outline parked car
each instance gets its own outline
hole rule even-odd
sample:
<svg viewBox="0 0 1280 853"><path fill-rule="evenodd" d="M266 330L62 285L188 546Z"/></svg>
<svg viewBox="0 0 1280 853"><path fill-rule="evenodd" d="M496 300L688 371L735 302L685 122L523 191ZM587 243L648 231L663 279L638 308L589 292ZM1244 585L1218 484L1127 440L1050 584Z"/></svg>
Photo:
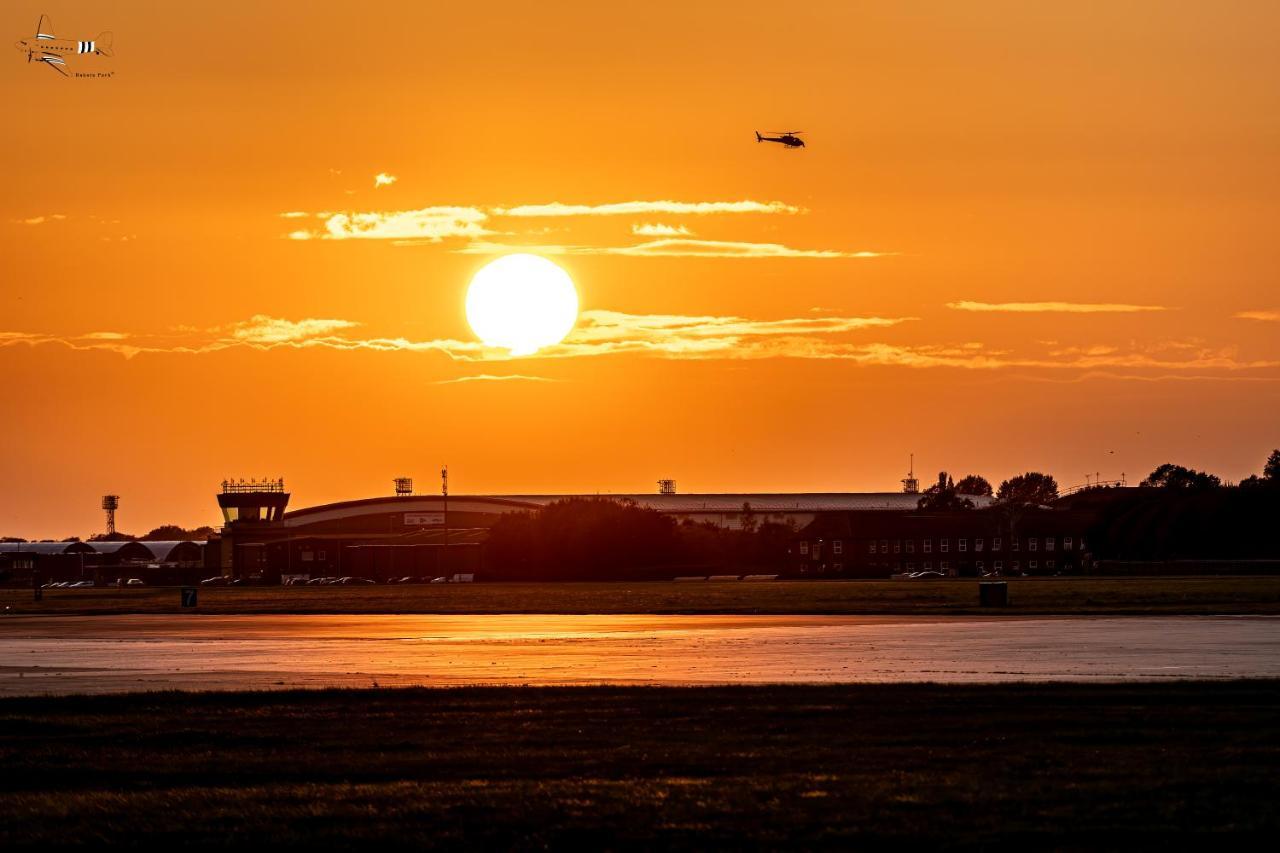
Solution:
<svg viewBox="0 0 1280 853"><path fill-rule="evenodd" d="M366 578L348 576L342 578L337 582L343 585L375 585L376 581Z"/></svg>
<svg viewBox="0 0 1280 853"><path fill-rule="evenodd" d="M139 578L129 578L126 582L126 586L146 586L145 582Z"/></svg>
<svg viewBox="0 0 1280 853"><path fill-rule="evenodd" d="M941 572L935 571L920 571L911 575L911 579L933 579L946 577L946 575Z"/></svg>
<svg viewBox="0 0 1280 853"><path fill-rule="evenodd" d="M200 581L201 585L211 586L226 585L229 581L229 579L223 576L213 576Z"/></svg>

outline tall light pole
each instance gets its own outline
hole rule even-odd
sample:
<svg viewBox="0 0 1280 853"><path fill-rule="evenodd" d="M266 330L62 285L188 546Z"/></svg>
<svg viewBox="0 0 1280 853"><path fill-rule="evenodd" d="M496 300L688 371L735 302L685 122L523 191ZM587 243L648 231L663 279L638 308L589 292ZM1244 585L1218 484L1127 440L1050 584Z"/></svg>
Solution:
<svg viewBox="0 0 1280 853"><path fill-rule="evenodd" d="M442 490L444 514L444 536L443 557L446 573L448 565L449 528L448 505L448 475L447 464L442 466L441 473Z"/></svg>

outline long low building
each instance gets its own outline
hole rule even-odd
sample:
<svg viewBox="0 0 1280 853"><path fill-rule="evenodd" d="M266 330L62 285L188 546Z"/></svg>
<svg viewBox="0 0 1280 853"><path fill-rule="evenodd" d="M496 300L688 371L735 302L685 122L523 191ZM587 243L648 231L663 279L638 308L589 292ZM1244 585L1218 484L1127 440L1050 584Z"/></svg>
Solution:
<svg viewBox="0 0 1280 853"><path fill-rule="evenodd" d="M28 583L34 574L46 580L115 580L115 570L151 568L195 569L204 566L206 542L202 541L154 541L126 540L73 540L50 542L0 542L0 577L10 583Z"/></svg>
<svg viewBox="0 0 1280 853"><path fill-rule="evenodd" d="M415 564L442 573L477 569L484 532L508 513L534 511L557 501L580 498L628 501L686 521L736 529L746 524L779 523L798 530L826 512L909 512L916 508L920 495L900 492L839 493L594 494L590 495L538 494L430 496L396 495L337 502L287 511L289 498L282 481L225 483L218 498L225 524L221 535L209 543L206 566L227 575L355 574L356 565L367 565L373 546L417 546ZM441 555L427 556L431 547L444 549ZM355 547L365 548L357 564Z"/></svg>
<svg viewBox="0 0 1280 853"><path fill-rule="evenodd" d="M818 513L838 511L913 511L921 497L917 494L877 493L733 493L702 494L484 495L437 496L388 496L331 503L282 513L278 519L285 529L311 528L318 525L337 523L346 528L367 526L371 518L380 530L388 515L400 515L396 524L413 529L444 526L443 514L447 510L458 527L487 527L502 514L539 509L557 501L578 498L599 498L631 502L682 519L734 529L742 526L746 518L802 526L812 521ZM991 499L978 498L984 506Z"/></svg>

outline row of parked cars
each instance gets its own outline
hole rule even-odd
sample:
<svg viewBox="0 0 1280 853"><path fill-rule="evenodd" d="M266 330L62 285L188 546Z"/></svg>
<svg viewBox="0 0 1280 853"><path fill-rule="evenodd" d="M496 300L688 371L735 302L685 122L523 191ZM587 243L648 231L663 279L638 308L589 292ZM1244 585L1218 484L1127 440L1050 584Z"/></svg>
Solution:
<svg viewBox="0 0 1280 853"><path fill-rule="evenodd" d="M344 586L375 585L380 581L358 576L326 576L313 578L299 577L286 577L281 584L285 586L321 586L340 585ZM450 577L442 576L437 577L429 576L416 577L406 576L386 579L385 584L437 584L474 582L474 573L461 573ZM221 576L213 576L199 582L204 586L240 586L260 583L261 579L232 578ZM134 585L134 581L130 580L128 585Z"/></svg>
<svg viewBox="0 0 1280 853"><path fill-rule="evenodd" d="M114 581L97 584L93 580L71 581L61 581L49 582L41 585L41 589L85 589L99 587L130 587L145 586L145 582L139 578L120 578Z"/></svg>
<svg viewBox="0 0 1280 853"><path fill-rule="evenodd" d="M331 585L376 585L378 581L363 577L348 576L344 577L321 577L308 579L296 578L284 580L283 585L308 585L312 586ZM430 576L415 577L411 576L395 577L387 579L385 583L389 585L428 584L437 584L465 582L470 582L474 580L474 574L457 574L451 577L440 576L436 577Z"/></svg>

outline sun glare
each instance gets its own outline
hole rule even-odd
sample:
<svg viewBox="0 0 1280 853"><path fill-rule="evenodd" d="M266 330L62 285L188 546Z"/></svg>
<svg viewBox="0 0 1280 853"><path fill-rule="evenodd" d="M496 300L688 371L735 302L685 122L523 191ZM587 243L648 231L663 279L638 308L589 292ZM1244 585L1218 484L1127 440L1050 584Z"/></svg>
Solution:
<svg viewBox="0 0 1280 853"><path fill-rule="evenodd" d="M466 296L466 315L471 328L486 345L509 349L512 355L529 355L544 347L559 343L573 327L578 315L578 297L572 280L563 269L548 259L530 254L511 254L488 263L473 277Z"/></svg>

